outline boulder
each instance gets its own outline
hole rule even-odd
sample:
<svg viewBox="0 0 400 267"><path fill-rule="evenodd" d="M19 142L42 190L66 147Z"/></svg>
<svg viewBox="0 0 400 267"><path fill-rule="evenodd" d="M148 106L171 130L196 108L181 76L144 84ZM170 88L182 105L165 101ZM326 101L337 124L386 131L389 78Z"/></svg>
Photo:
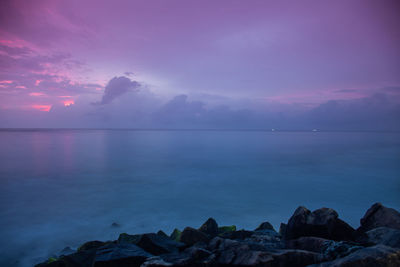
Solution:
<svg viewBox="0 0 400 267"><path fill-rule="evenodd" d="M317 263L322 262L323 258L320 254L313 252L301 250L279 250L271 254L272 258L272 260L270 260L270 265L266 265L269 266L295 266L297 267L306 266Z"/></svg>
<svg viewBox="0 0 400 267"><path fill-rule="evenodd" d="M275 231L272 225L268 222L264 222L260 224L255 230L255 231L266 230L271 230Z"/></svg>
<svg viewBox="0 0 400 267"><path fill-rule="evenodd" d="M320 237L333 240L354 240L355 230L345 222L338 218L337 212L332 209L326 208L318 209L312 212L304 207L298 207L288 222L285 232L285 239L294 239L305 236L309 236Z"/></svg>
<svg viewBox="0 0 400 267"><path fill-rule="evenodd" d="M376 246L360 249L342 258L339 258L335 260L321 263L317 265L311 265L314 267L318 266L321 267L348 267L352 266L363 267L393 267L400 266L400 250L389 247L382 245L376 245Z"/></svg>
<svg viewBox="0 0 400 267"><path fill-rule="evenodd" d="M218 225L216 221L212 218L210 218L199 228L199 232L200 231L210 236L211 237L215 237L217 234L218 236Z"/></svg>
<svg viewBox="0 0 400 267"><path fill-rule="evenodd" d="M363 247L355 243L343 241L338 241L328 240L323 238L313 237L302 237L298 239L286 241L286 248L293 249L305 250L314 252L322 254L325 260L332 260L337 258L346 256L352 253L357 250L362 249Z"/></svg>
<svg viewBox="0 0 400 267"><path fill-rule="evenodd" d="M92 250L79 251L75 253L67 255L64 255L57 259L53 258L52 258L45 262L40 264L36 265L36 267L92 267L95 258L96 252L93 248Z"/></svg>
<svg viewBox="0 0 400 267"><path fill-rule="evenodd" d="M175 228L171 234L170 237L171 239L179 242L180 241L181 233L183 233L179 230Z"/></svg>
<svg viewBox="0 0 400 267"><path fill-rule="evenodd" d="M204 233L196 229L190 227L186 227L182 233L180 239L180 241L188 245L193 245L199 242L202 242L207 243L209 240L209 236Z"/></svg>
<svg viewBox="0 0 400 267"><path fill-rule="evenodd" d="M376 244L380 244L391 247L396 248L400 248L400 230L384 227L380 227L371 230L367 232L366 233L368 237L368 242L371 243Z"/></svg>
<svg viewBox="0 0 400 267"><path fill-rule="evenodd" d="M90 241L81 245L78 249L78 251L84 251L96 249L105 245L107 243L100 241Z"/></svg>
<svg viewBox="0 0 400 267"><path fill-rule="evenodd" d="M173 266L173 264L165 261L160 257L159 256L155 256L155 257L148 258L140 267L160 267L169 266Z"/></svg>
<svg viewBox="0 0 400 267"><path fill-rule="evenodd" d="M133 235L121 234L119 238L119 243L124 244L128 243L129 244L134 244L138 246L148 252L154 255L161 255L161 254L177 252L186 245L159 234L149 233L147 234L137 235Z"/></svg>
<svg viewBox="0 0 400 267"><path fill-rule="evenodd" d="M228 232L231 232L236 231L236 226L234 225L230 225L232 226L223 226L218 228L218 233L221 234Z"/></svg>
<svg viewBox="0 0 400 267"><path fill-rule="evenodd" d="M72 249L68 246L66 247L62 250L59 252L58 256L69 255L74 253L78 251Z"/></svg>
<svg viewBox="0 0 400 267"><path fill-rule="evenodd" d="M235 239L243 240L252 236L254 233L253 231L241 230L238 231L226 232L222 234L218 235L223 238L237 240Z"/></svg>
<svg viewBox="0 0 400 267"><path fill-rule="evenodd" d="M139 247L133 244L126 243L122 244L110 244L98 249L96 253L95 259L93 265L94 267L105 266L120 266L124 267L133 266L139 266L149 258L153 256Z"/></svg>
<svg viewBox="0 0 400 267"><path fill-rule="evenodd" d="M283 223L281 223L280 226L279 230L279 234L283 237L285 236L287 224Z"/></svg>
<svg viewBox="0 0 400 267"><path fill-rule="evenodd" d="M364 232L380 227L385 227L397 229L400 229L400 213L394 209L385 207L380 203L375 203L368 209L364 216L360 221L361 226L358 229L359 231Z"/></svg>
<svg viewBox="0 0 400 267"><path fill-rule="evenodd" d="M164 231L160 230L157 232L157 235L164 236L162 237L167 237L168 239L168 236Z"/></svg>

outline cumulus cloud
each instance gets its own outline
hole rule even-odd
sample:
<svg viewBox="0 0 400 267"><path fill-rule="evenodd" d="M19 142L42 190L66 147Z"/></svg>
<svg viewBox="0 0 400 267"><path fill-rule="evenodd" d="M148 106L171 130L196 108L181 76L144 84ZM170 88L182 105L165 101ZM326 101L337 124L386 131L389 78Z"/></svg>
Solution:
<svg viewBox="0 0 400 267"><path fill-rule="evenodd" d="M129 78L122 76L118 77L115 77L110 80L106 86L101 101L95 103L102 105L109 104L116 98L128 92L133 90L133 91L137 90L141 86L138 82L130 80Z"/></svg>

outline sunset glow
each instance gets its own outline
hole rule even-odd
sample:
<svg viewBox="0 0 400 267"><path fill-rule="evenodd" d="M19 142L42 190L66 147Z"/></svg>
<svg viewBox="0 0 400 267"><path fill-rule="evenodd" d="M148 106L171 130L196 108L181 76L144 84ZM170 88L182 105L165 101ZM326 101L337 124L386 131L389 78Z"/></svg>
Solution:
<svg viewBox="0 0 400 267"><path fill-rule="evenodd" d="M74 100L70 99L72 100L67 100L63 101L64 106L70 106L74 104Z"/></svg>
<svg viewBox="0 0 400 267"><path fill-rule="evenodd" d="M37 110L42 111L49 112L52 106L53 105L32 105L32 108Z"/></svg>

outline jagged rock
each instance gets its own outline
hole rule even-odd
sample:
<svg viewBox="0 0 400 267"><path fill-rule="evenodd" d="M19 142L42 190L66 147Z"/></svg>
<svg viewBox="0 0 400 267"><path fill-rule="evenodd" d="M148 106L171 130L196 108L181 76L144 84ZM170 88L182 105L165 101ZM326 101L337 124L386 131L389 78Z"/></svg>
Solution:
<svg viewBox="0 0 400 267"><path fill-rule="evenodd" d="M380 203L375 203L368 209L364 216L360 221L361 226L358 229L359 231L364 232L380 227L387 227L396 229L400 229L400 213L394 209L385 207Z"/></svg>
<svg viewBox="0 0 400 267"><path fill-rule="evenodd" d="M97 241L90 241L81 245L78 249L78 251L83 251L96 249L105 245L106 243L107 242Z"/></svg>
<svg viewBox="0 0 400 267"><path fill-rule="evenodd" d="M386 227L380 227L371 230L367 232L366 233L368 237L368 241L369 243L380 244L391 247L396 248L400 248L400 230L390 228Z"/></svg>
<svg viewBox="0 0 400 267"><path fill-rule="evenodd" d="M164 231L160 230L157 232L157 235L164 236L162 237L167 237L168 239L168 236Z"/></svg>
<svg viewBox="0 0 400 267"><path fill-rule="evenodd" d="M231 232L236 231L236 226L234 225L230 225L232 226L223 226L218 228L218 233L221 234L228 232Z"/></svg>
<svg viewBox="0 0 400 267"><path fill-rule="evenodd" d="M199 242L203 242L207 243L209 241L209 237L204 233L196 229L190 227L186 227L182 233L180 239L180 241L188 245L193 245Z"/></svg>
<svg viewBox="0 0 400 267"><path fill-rule="evenodd" d="M264 222L260 224L255 230L255 231L266 230L273 230L275 231L272 225L268 222Z"/></svg>
<svg viewBox="0 0 400 267"><path fill-rule="evenodd" d="M197 261L199 261L209 257L212 253L206 249L204 248L194 246L186 249L185 249L184 253L188 254L192 260Z"/></svg>
<svg viewBox="0 0 400 267"><path fill-rule="evenodd" d="M357 250L362 249L363 247L355 243L343 241L338 241L328 240L323 238L313 237L302 237L300 238L286 241L286 247L292 249L297 249L310 251L322 254L326 260L332 260L337 258L346 256L352 253Z"/></svg>
<svg viewBox="0 0 400 267"><path fill-rule="evenodd" d="M314 267L349 267L353 266L362 267L393 267L400 266L400 250L389 247L382 245L376 245L376 246L364 248L356 251L342 258L339 258L333 261L325 262L321 263L317 265L311 265Z"/></svg>
<svg viewBox="0 0 400 267"><path fill-rule="evenodd" d="M210 237L214 237L214 236L218 235L218 225L216 221L212 218L210 218L199 228L199 232L200 231L210 236Z"/></svg>
<svg viewBox="0 0 400 267"><path fill-rule="evenodd" d="M355 230L346 223L338 218L337 212L332 209L324 208L319 209L312 212L304 207L298 207L288 222L285 232L285 239L293 239L305 236L312 236L325 238L333 240L353 240L354 238Z"/></svg>
<svg viewBox="0 0 400 267"><path fill-rule="evenodd" d="M280 226L279 230L279 234L283 237L284 237L286 232L287 224L283 223L281 223Z"/></svg>
<svg viewBox="0 0 400 267"><path fill-rule="evenodd" d="M60 251L58 255L60 256L73 254L74 253L77 251L72 249L68 246L66 247L62 250Z"/></svg>
<svg viewBox="0 0 400 267"><path fill-rule="evenodd" d="M175 228L171 234L170 237L171 239L179 242L180 240L181 234L182 232L176 228Z"/></svg>
<svg viewBox="0 0 400 267"><path fill-rule="evenodd" d="M252 236L254 232L245 230L238 230L240 231L226 232L225 233L218 235L223 238L231 239L236 240L234 239L239 239L243 240Z"/></svg>
<svg viewBox="0 0 400 267"><path fill-rule="evenodd" d="M64 255L57 259L53 259L40 264L36 265L36 267L92 267L95 258L96 252L93 248L92 250L79 251L75 253L68 255Z"/></svg>
<svg viewBox="0 0 400 267"><path fill-rule="evenodd" d="M109 244L97 250L95 258L93 265L95 267L110 266L139 266L149 258L153 256L149 253L145 251L141 248L133 244L126 243L122 244Z"/></svg>
<svg viewBox="0 0 400 267"><path fill-rule="evenodd" d="M119 242L123 244L125 243L134 244L140 247L146 251L154 255L160 255L166 253L178 252L180 248L184 247L183 243L172 240L168 237L157 234L151 233L146 234L138 235L133 235L121 234L119 238Z"/></svg>
<svg viewBox="0 0 400 267"><path fill-rule="evenodd" d="M140 267L158 267L173 266L173 264L165 261L160 257L158 256L154 257L152 257L147 259Z"/></svg>

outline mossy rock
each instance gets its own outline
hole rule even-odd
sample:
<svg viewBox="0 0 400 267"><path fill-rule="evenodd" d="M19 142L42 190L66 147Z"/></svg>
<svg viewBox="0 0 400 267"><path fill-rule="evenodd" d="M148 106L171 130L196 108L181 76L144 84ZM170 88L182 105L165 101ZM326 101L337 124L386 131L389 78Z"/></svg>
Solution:
<svg viewBox="0 0 400 267"><path fill-rule="evenodd" d="M230 225L232 226L223 226L218 228L218 230L219 234L223 234L228 232L232 232L236 231L236 226L234 225Z"/></svg>
<svg viewBox="0 0 400 267"><path fill-rule="evenodd" d="M79 247L77 251L85 251L89 250L96 249L105 245L107 243L100 241L90 241L83 244Z"/></svg>
<svg viewBox="0 0 400 267"><path fill-rule="evenodd" d="M59 260L55 257L50 257L47 261L47 263L51 263L56 261Z"/></svg>
<svg viewBox="0 0 400 267"><path fill-rule="evenodd" d="M137 244L140 240L142 236L142 235L139 234L135 235L130 235L126 233L122 233L119 235L118 242L120 243L124 243Z"/></svg>
<svg viewBox="0 0 400 267"><path fill-rule="evenodd" d="M179 242L180 242L180 240L182 232L179 230L175 228L171 234L170 237L171 239L176 241Z"/></svg>

